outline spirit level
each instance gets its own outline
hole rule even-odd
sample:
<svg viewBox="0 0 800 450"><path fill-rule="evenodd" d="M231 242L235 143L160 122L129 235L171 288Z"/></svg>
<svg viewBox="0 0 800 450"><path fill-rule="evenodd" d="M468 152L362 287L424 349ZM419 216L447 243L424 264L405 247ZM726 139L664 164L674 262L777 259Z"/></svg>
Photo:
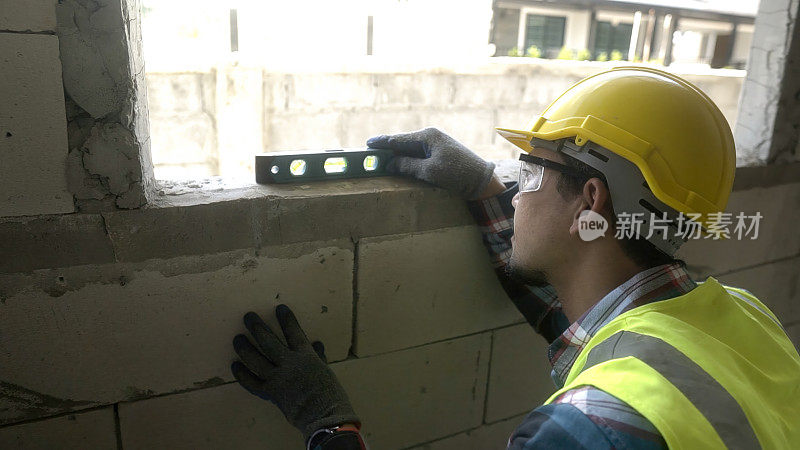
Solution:
<svg viewBox="0 0 800 450"><path fill-rule="evenodd" d="M282 152L268 153L256 155L255 167L257 183L266 184L300 182L335 179L369 177L389 175L385 169L387 163L394 154L391 150L364 148L350 148L319 151L297 152Z"/></svg>

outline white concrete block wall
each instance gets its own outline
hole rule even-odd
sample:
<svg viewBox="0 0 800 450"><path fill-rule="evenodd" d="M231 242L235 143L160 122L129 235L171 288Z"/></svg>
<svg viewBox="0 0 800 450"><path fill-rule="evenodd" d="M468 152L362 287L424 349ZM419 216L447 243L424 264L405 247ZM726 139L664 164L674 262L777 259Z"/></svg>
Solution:
<svg viewBox="0 0 800 450"><path fill-rule="evenodd" d="M691 240L682 246L678 251L677 256L685 260L695 277L722 274L791 257L800 253L800 234L791 231L800 221L800 183L792 183L775 186L734 191L730 198L726 211L732 214L732 219L741 212L750 217L758 213L764 217L760 220L758 238L754 240L747 238L740 240L735 238L726 241L709 239Z"/></svg>
<svg viewBox="0 0 800 450"><path fill-rule="evenodd" d="M557 389L550 375L551 366L547 356L547 343L543 338L535 333L529 323L493 330L492 351L485 421L491 423L527 412L542 404Z"/></svg>
<svg viewBox="0 0 800 450"><path fill-rule="evenodd" d="M0 387L9 396L0 409L0 423L8 423L66 411L232 381L229 364L236 357L231 344L234 335L245 332L241 317L250 309L264 316L275 330L279 328L274 317L274 306L284 302L292 307L311 338L324 341L330 362L345 359L351 344L353 254L350 240L262 248L257 252L242 250L212 255L154 260L140 264L113 264L39 270L29 274L0 275L2 301L0 353Z"/></svg>
<svg viewBox="0 0 800 450"><path fill-rule="evenodd" d="M399 449L479 426L482 420L483 404L489 360L490 338L488 332L378 356L348 360L330 365L349 395L352 405L363 422L363 435L372 449ZM235 382L227 385L135 402L121 404L119 410L123 448L218 448L294 450L302 447L302 435L287 423L277 407L248 393Z"/></svg>
<svg viewBox="0 0 800 450"><path fill-rule="evenodd" d="M751 292L775 313L785 327L800 322L800 257L780 259L776 262L765 264L719 276L719 281L724 284L744 288Z"/></svg>
<svg viewBox="0 0 800 450"><path fill-rule="evenodd" d="M466 432L418 446L409 450L472 450L503 449L512 433L523 420L526 414L525 414L482 426Z"/></svg>
<svg viewBox="0 0 800 450"><path fill-rule="evenodd" d="M66 450L113 449L117 447L117 437L113 407L105 407L87 412L63 415L56 418L41 420L18 425L0 428L0 448L20 450L51 450L55 448Z"/></svg>
<svg viewBox="0 0 800 450"><path fill-rule="evenodd" d="M340 379L365 427L363 435L375 449L397 449L407 447L476 427L482 423L491 341L489 332L464 337L371 357L347 360L332 367Z"/></svg>
<svg viewBox="0 0 800 450"><path fill-rule="evenodd" d="M298 450L302 448L303 440L302 434L289 424L276 406L249 393L235 382L226 385L133 402L124 402L119 405L119 413L122 447L127 450L134 449L240 449Z"/></svg>
<svg viewBox="0 0 800 450"><path fill-rule="evenodd" d="M3 159L0 165L0 216L14 216L67 213L74 211L72 194L67 191L66 165L67 161L67 127L58 40L55 36L43 34L21 34L0 32L0 115L0 153ZM11 7L10 2L4 1L3 6Z"/></svg>
<svg viewBox="0 0 800 450"><path fill-rule="evenodd" d="M53 32L56 28L56 20L55 7L57 0L0 0L0 30L7 32Z"/></svg>
<svg viewBox="0 0 800 450"><path fill-rule="evenodd" d="M358 290L355 352L359 357L387 352L486 330L520 321L521 317L500 286L492 269L487 252L481 241L480 234L475 226L437 230L423 233L361 239L358 250ZM467 279L464 274L474 274Z"/></svg>

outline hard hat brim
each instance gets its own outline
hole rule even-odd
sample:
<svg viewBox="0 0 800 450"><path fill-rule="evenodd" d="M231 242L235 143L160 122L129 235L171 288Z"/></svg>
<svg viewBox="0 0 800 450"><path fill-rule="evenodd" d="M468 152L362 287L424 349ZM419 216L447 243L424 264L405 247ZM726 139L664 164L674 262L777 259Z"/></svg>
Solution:
<svg viewBox="0 0 800 450"><path fill-rule="evenodd" d="M531 144L531 140L534 136L534 133L530 131L509 129L496 127L495 130L504 138L527 153L530 153L533 149Z"/></svg>

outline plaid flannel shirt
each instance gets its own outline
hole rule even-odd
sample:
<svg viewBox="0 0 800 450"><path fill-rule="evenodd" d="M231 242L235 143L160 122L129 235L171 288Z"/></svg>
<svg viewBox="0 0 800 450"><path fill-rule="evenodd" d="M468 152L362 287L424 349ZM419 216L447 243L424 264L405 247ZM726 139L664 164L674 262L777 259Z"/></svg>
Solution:
<svg viewBox="0 0 800 450"><path fill-rule="evenodd" d="M505 291L530 325L550 343L548 355L553 367L551 374L556 387L561 388L579 353L598 330L623 312L645 304L682 295L697 286L690 278L682 262L650 268L637 274L605 296L571 325L563 313L553 286L536 287L520 284L508 278L505 273L505 267L510 259L514 209L511 205L511 200L518 190L517 183L506 183L507 190L494 197L469 203L469 208L479 225L496 273ZM652 423L623 401L595 387L585 386L564 392L550 404L534 409L509 437L507 449L556 448L613 448L656 449L667 448L665 441Z"/></svg>

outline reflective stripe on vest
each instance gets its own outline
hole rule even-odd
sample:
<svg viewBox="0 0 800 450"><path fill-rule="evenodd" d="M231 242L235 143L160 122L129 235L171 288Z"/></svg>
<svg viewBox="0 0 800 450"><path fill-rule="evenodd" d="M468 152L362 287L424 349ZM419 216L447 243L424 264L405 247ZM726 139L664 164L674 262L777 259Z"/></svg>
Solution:
<svg viewBox="0 0 800 450"><path fill-rule="evenodd" d="M549 404L565 392L583 386L594 386L624 401L652 423L672 449L732 448L800 449L800 356L772 311L752 294L741 289L722 285L711 276L687 294L634 308L621 314L595 332L577 357L562 387L544 403Z"/></svg>
<svg viewBox="0 0 800 450"><path fill-rule="evenodd" d="M713 427L728 448L759 448L758 440L743 411L734 398L712 377L694 362L672 346L658 338L629 331L620 331L593 347L589 353L582 372L600 363L613 359L633 356L657 371L681 392L703 415Z"/></svg>
<svg viewBox="0 0 800 450"><path fill-rule="evenodd" d="M742 289L734 288L728 286L724 286L727 292L735 297L744 301L753 307L766 316L776 324L783 329L783 328L779 321L771 314L766 311L752 300L745 295L744 292L749 292Z"/></svg>

